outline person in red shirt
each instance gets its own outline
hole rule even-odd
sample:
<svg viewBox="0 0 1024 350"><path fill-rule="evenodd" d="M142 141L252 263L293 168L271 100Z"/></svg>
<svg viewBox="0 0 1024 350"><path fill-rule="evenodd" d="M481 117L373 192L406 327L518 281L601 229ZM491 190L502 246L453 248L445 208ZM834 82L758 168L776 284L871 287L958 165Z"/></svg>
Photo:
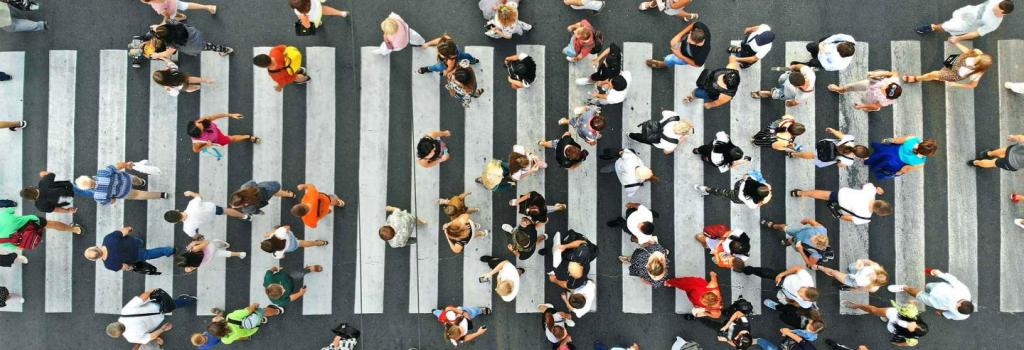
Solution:
<svg viewBox="0 0 1024 350"><path fill-rule="evenodd" d="M300 84L304 84L310 80L304 67L302 67L302 54L296 47L283 45L277 45L270 50L268 54L261 54L254 57L252 62L259 67L266 68L270 76L276 83L275 90L281 92L286 85L293 83Z"/></svg>
<svg viewBox="0 0 1024 350"><path fill-rule="evenodd" d="M721 317L722 303L721 290L717 278L717 273L710 271L710 282L701 277L682 277L670 279L666 282L666 286L674 287L683 290L693 305L692 315L686 315L687 318L706 317L717 318Z"/></svg>
<svg viewBox="0 0 1024 350"><path fill-rule="evenodd" d="M290 212L297 217L300 217L306 226L312 228L316 228L319 220L320 220L332 212L332 207L343 207L347 204L336 195L330 195L319 192L314 185L306 183L307 184L300 184L297 188L301 191L305 191L300 203L293 206Z"/></svg>

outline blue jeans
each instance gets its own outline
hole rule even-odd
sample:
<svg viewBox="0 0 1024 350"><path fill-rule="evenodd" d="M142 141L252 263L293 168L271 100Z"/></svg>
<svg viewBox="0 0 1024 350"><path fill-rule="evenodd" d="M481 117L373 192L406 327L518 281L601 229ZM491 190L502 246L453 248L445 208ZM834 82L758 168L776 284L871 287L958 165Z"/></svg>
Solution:
<svg viewBox="0 0 1024 350"><path fill-rule="evenodd" d="M25 19L12 17L11 19L12 23L9 25L4 27L0 27L3 31L10 32L26 32L43 31L45 28L44 22L40 21L33 21Z"/></svg>
<svg viewBox="0 0 1024 350"><path fill-rule="evenodd" d="M72 186L73 190L74 196L79 197L86 197L91 198L94 196L94 192L92 190L82 189L81 189L76 186Z"/></svg>
<svg viewBox="0 0 1024 350"><path fill-rule="evenodd" d="M755 341L756 345L758 345L761 349L766 350L779 350L779 347L772 342L764 338L756 338Z"/></svg>
<svg viewBox="0 0 1024 350"><path fill-rule="evenodd" d="M705 102L709 102L710 98L708 95L706 90L702 88L696 88L694 91L694 97L700 99L707 101Z"/></svg>
<svg viewBox="0 0 1024 350"><path fill-rule="evenodd" d="M187 295L183 295L174 299L175 309L177 309L192 306L196 304L196 298Z"/></svg>
<svg viewBox="0 0 1024 350"><path fill-rule="evenodd" d="M466 312L469 319L476 319L479 315L483 314L483 307L474 307L460 306L461 309ZM441 313L445 309L438 309L433 311L434 317L440 317Z"/></svg>
<svg viewBox="0 0 1024 350"><path fill-rule="evenodd" d="M688 65L688 63L674 54L669 53L671 54L666 55L664 59L664 64L669 68L670 68L677 65Z"/></svg>
<svg viewBox="0 0 1024 350"><path fill-rule="evenodd" d="M151 249L140 248L139 255L141 261L150 260L162 257L166 257L173 256L175 252L175 248L171 247L159 247Z"/></svg>
<svg viewBox="0 0 1024 350"><path fill-rule="evenodd" d="M447 65L446 61L441 61L433 65L428 66L428 70L432 72L442 72L447 69ZM468 53L461 50L459 50L457 56L456 60L456 64L463 59L473 62L478 60L475 57Z"/></svg>

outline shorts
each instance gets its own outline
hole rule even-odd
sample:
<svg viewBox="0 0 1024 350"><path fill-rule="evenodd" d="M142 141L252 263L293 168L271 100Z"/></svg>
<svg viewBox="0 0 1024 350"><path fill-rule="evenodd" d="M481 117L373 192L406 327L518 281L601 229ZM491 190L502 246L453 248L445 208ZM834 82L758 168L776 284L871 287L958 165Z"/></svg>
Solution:
<svg viewBox="0 0 1024 350"><path fill-rule="evenodd" d="M677 65L688 65L688 63L684 60L683 59L678 57L674 54L670 53L664 57L664 64L668 67L673 67Z"/></svg>
<svg viewBox="0 0 1024 350"><path fill-rule="evenodd" d="M215 209L215 215L218 216L223 215L224 213L224 208L220 206L216 206Z"/></svg>
<svg viewBox="0 0 1024 350"><path fill-rule="evenodd" d="M289 247L285 249L285 253L288 253L293 252L299 249L299 241L295 236L293 233L289 232L288 241L286 246Z"/></svg>
<svg viewBox="0 0 1024 350"><path fill-rule="evenodd" d="M831 191L827 202L829 203L833 203L838 204L838 191Z"/></svg>
<svg viewBox="0 0 1024 350"><path fill-rule="evenodd" d="M1007 156L1006 157L995 159L995 163L998 168L1009 171L1015 171L1020 170L1012 166L1009 162L1008 158L1010 154L1012 149L1018 145L1014 144L1007 147L1005 152Z"/></svg>
<svg viewBox="0 0 1024 350"><path fill-rule="evenodd" d="M177 9L180 13L181 12L188 10L188 6L192 4L191 3L179 0L177 3Z"/></svg>
<svg viewBox="0 0 1024 350"><path fill-rule="evenodd" d="M231 142L231 138L223 133L219 133L216 138L216 139L212 141L216 144L224 146L229 145Z"/></svg>

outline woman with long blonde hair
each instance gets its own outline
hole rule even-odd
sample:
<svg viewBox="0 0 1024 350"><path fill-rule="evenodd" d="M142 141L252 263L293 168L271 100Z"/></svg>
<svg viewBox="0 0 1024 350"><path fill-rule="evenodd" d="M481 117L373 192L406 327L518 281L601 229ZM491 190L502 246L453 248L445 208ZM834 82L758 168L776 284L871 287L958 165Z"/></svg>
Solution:
<svg viewBox="0 0 1024 350"><path fill-rule="evenodd" d="M527 31L532 30L532 25L519 20L518 4L514 2L510 2L496 7L494 17L487 22L484 34L490 37L497 39L502 38L507 39L511 39L513 35L523 35Z"/></svg>
<svg viewBox="0 0 1024 350"><path fill-rule="evenodd" d="M926 81L940 81L947 86L972 89L976 87L981 78L987 70L993 63L992 56L984 53L978 49L972 49L960 43L960 40L955 37L950 37L949 42L953 43L961 52L961 54L947 57L942 69L917 76L911 75L904 75L903 80L908 83L914 83Z"/></svg>

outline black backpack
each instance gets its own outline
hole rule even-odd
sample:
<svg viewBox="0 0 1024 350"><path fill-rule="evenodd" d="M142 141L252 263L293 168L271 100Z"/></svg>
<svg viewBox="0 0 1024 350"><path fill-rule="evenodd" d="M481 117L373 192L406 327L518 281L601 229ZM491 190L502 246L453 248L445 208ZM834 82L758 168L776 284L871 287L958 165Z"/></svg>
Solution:
<svg viewBox="0 0 1024 350"><path fill-rule="evenodd" d="M514 80L518 80L528 84L532 84L536 77L536 64L532 57L528 56L526 58L512 62L507 65L508 73Z"/></svg>
<svg viewBox="0 0 1024 350"><path fill-rule="evenodd" d="M648 120L638 125L641 130L641 134L646 143L654 145L664 138L668 142L677 144L679 140L674 138L664 137L663 132L665 125L671 122L675 122L680 120L680 116L673 116L663 122L654 120Z"/></svg>
<svg viewBox="0 0 1024 350"><path fill-rule="evenodd" d="M823 139L816 142L816 151L818 160L822 162L829 162L836 161L839 155L836 144L830 140L826 139Z"/></svg>
<svg viewBox="0 0 1024 350"><path fill-rule="evenodd" d="M726 308L725 312L723 315L727 317L731 317L731 315L738 311L745 315L749 315L753 313L753 306L750 302L745 299L740 295L730 306Z"/></svg>

